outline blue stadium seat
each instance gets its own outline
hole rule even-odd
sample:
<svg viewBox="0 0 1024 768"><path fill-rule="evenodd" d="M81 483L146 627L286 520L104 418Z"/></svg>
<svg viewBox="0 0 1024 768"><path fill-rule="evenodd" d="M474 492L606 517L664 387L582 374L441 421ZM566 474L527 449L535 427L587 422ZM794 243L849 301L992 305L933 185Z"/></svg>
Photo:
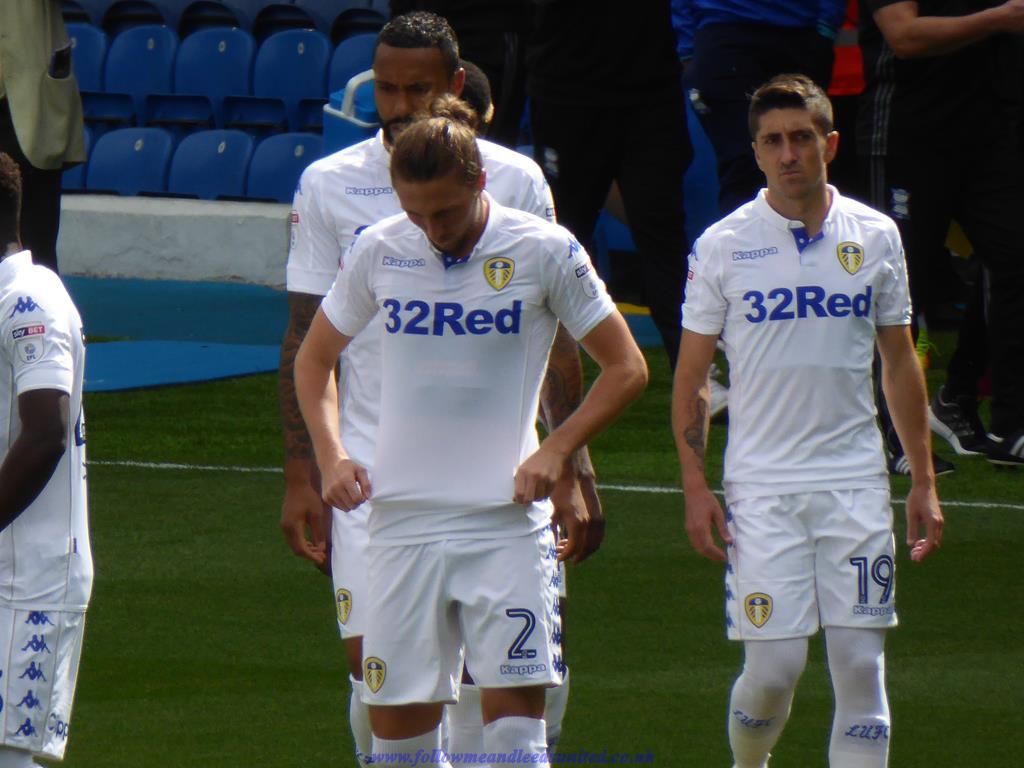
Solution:
<svg viewBox="0 0 1024 768"><path fill-rule="evenodd" d="M102 26L109 34L114 35L133 27L145 25L166 25L176 30L180 12L179 3L172 0L114 0L103 15Z"/></svg>
<svg viewBox="0 0 1024 768"><path fill-rule="evenodd" d="M224 27L211 27L194 32L182 41L176 57L174 79L174 94L154 94L147 99L146 124L182 127L193 130L223 125L223 102L227 95L243 95L251 93L251 74L256 48L255 39L243 29Z"/></svg>
<svg viewBox="0 0 1024 768"><path fill-rule="evenodd" d="M377 33L364 33L342 40L337 46L331 58L328 79L328 93L332 93L345 87L350 79L357 74L372 68L374 50L377 38Z"/></svg>
<svg viewBox="0 0 1024 768"><path fill-rule="evenodd" d="M107 10L116 0L64 0L62 4L62 15L65 23L87 23L99 27Z"/></svg>
<svg viewBox="0 0 1024 768"><path fill-rule="evenodd" d="M310 125L316 126L322 119L322 108L326 100L326 74L331 48L326 36L314 30L287 30L269 37L262 43L256 56L253 75L253 98L229 97L225 100L225 124L234 127L243 127L256 133L279 130L286 124L296 131L306 130Z"/></svg>
<svg viewBox="0 0 1024 768"><path fill-rule="evenodd" d="M167 191L177 194L198 197L202 199L241 198L245 195L246 175L253 149L253 138L244 132L233 130L211 130L198 132L185 137L176 150L172 159Z"/></svg>
<svg viewBox="0 0 1024 768"><path fill-rule="evenodd" d="M103 73L108 47L108 36L99 28L88 24L72 23L66 25L67 33L72 45L72 60L75 74L80 90L89 91L101 91L103 87Z"/></svg>
<svg viewBox="0 0 1024 768"><path fill-rule="evenodd" d="M183 39L197 30L213 27L239 27L248 31L251 27L253 16L244 8L235 6L230 0L223 2L219 0L188 0L181 14L178 28L179 34Z"/></svg>
<svg viewBox="0 0 1024 768"><path fill-rule="evenodd" d="M294 5L303 10L314 22L315 28L327 34L336 42L339 38L334 36L333 31L337 27L348 28L348 35L355 31L350 28L358 19L368 23L357 31L377 31L383 24L383 15L368 8L367 0L294 0Z"/></svg>
<svg viewBox="0 0 1024 768"><path fill-rule="evenodd" d="M302 171L322 154L322 137L312 133L285 133L268 137L259 144L254 153L250 164L246 189L246 197L272 200L285 203L291 202Z"/></svg>
<svg viewBox="0 0 1024 768"><path fill-rule="evenodd" d="M90 155L86 178L86 189L93 191L115 192L121 195L134 195L145 192L156 193L166 191L169 165L172 154L173 141L169 133L159 128L141 128L133 127L110 131L97 139Z"/></svg>
<svg viewBox="0 0 1024 768"><path fill-rule="evenodd" d="M85 189L85 184L86 172L88 164L88 160L87 161L62 172L61 188L63 192L73 192L80 191ZM92 142L92 137L90 128L87 124L84 128L84 141L86 154L88 158L91 152Z"/></svg>
<svg viewBox="0 0 1024 768"><path fill-rule="evenodd" d="M377 34L388 20L389 15L370 8L353 7L344 11L337 16L332 24L330 31L331 40L336 44L352 36L367 33Z"/></svg>
<svg viewBox="0 0 1024 768"><path fill-rule="evenodd" d="M251 31L258 41L262 41L276 34L286 30L317 29L317 21L303 9L294 4L291 0L274 0L270 2L263 2L253 20ZM320 30L325 34L327 30Z"/></svg>
<svg viewBox="0 0 1024 768"><path fill-rule="evenodd" d="M171 92L172 68L178 45L177 35L167 26L144 25L126 30L115 37L108 50L104 78L105 94L93 94L87 99L83 99L86 119L96 122L130 124L142 113L147 94Z"/></svg>

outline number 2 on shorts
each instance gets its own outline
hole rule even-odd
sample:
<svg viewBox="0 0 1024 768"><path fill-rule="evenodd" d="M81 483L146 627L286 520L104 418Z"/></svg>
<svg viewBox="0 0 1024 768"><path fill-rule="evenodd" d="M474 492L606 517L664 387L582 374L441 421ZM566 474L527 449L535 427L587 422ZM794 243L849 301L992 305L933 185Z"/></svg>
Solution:
<svg viewBox="0 0 1024 768"><path fill-rule="evenodd" d="M524 626L508 649L508 659L513 660L532 659L536 657L536 650L523 648L536 626L536 620L532 611L525 609L506 609L505 613L510 618L524 620Z"/></svg>

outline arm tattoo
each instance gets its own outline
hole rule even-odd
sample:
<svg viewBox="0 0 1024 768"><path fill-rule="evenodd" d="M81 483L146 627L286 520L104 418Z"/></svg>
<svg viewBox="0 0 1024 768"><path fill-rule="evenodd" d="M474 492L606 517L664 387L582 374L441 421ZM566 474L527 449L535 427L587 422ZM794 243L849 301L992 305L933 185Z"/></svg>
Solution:
<svg viewBox="0 0 1024 768"><path fill-rule="evenodd" d="M549 433L559 426L579 405L582 399L583 389L582 367L577 343L560 323L550 352L541 394L540 419Z"/></svg>
<svg viewBox="0 0 1024 768"><path fill-rule="evenodd" d="M683 436L686 443L693 451L697 458L701 469L704 469L704 462L706 446L706 438L708 406L706 400L698 394L692 410L695 419L683 430Z"/></svg>
<svg viewBox="0 0 1024 768"><path fill-rule="evenodd" d="M279 401L283 428L286 459L312 459L312 444L300 411L297 399L294 378L294 363L299 347L307 332L322 298L314 295L288 292L289 312L289 326L282 341L278 377Z"/></svg>

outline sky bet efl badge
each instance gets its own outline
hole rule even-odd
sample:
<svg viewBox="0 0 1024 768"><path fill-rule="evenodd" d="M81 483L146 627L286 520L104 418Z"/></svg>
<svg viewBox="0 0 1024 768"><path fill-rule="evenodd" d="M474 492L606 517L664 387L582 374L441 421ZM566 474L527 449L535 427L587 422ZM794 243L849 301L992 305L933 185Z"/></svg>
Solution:
<svg viewBox="0 0 1024 768"><path fill-rule="evenodd" d="M863 248L857 243L847 241L840 243L837 247L837 258L844 269L851 275L855 274L863 264L864 256Z"/></svg>
<svg viewBox="0 0 1024 768"><path fill-rule="evenodd" d="M364 679L371 692L376 693L381 689L386 677L386 665L384 661L376 657L371 656L364 659Z"/></svg>
<svg viewBox="0 0 1024 768"><path fill-rule="evenodd" d="M342 625L346 625L352 609L352 596L350 591L342 588L337 590L336 594L337 612L338 620Z"/></svg>
<svg viewBox="0 0 1024 768"><path fill-rule="evenodd" d="M773 603L772 598L768 595L764 593L752 593L745 598L744 603L745 611L748 618L755 627L760 628L768 621L772 613Z"/></svg>
<svg viewBox="0 0 1024 768"><path fill-rule="evenodd" d="M497 291L499 291L507 285L513 276L515 267L514 262L510 259L502 257L493 257L484 262L483 269L485 278L489 285Z"/></svg>

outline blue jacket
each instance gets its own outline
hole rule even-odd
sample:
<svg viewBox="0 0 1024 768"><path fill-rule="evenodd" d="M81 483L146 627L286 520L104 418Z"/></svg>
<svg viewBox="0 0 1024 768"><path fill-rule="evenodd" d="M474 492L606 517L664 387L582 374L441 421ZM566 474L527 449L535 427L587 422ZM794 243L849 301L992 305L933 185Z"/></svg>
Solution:
<svg viewBox="0 0 1024 768"><path fill-rule="evenodd" d="M671 0L673 26L677 34L677 49L681 60L693 56L693 39L694 31L709 24L722 23L754 23L786 27L806 27L815 28L826 37L833 38L845 19L847 0Z"/></svg>

